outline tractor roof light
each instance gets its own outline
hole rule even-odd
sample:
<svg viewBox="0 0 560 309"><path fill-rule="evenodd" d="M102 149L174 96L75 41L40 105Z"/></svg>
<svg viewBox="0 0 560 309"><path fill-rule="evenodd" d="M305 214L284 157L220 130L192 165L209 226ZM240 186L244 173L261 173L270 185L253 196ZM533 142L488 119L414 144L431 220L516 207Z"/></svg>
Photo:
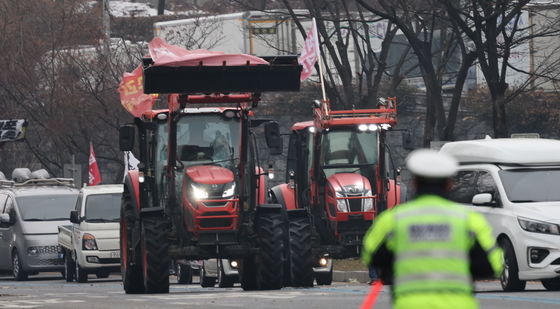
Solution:
<svg viewBox="0 0 560 309"><path fill-rule="evenodd" d="M316 128L314 126L310 126L309 128L308 126L308 131L311 133L315 133L316 132Z"/></svg>
<svg viewBox="0 0 560 309"><path fill-rule="evenodd" d="M167 117L168 117L166 113L159 113L158 115L157 113L157 118L158 120L162 120L162 121L167 119Z"/></svg>
<svg viewBox="0 0 560 309"><path fill-rule="evenodd" d="M358 127L358 130L362 132L367 131L368 129L368 125L364 124L360 124Z"/></svg>
<svg viewBox="0 0 560 309"><path fill-rule="evenodd" d="M233 110L226 110L223 112L223 116L228 119L229 119L233 118L237 116L237 113Z"/></svg>
<svg viewBox="0 0 560 309"><path fill-rule="evenodd" d="M378 130L379 128L380 127L376 124L369 124L368 126L368 130L374 132Z"/></svg>

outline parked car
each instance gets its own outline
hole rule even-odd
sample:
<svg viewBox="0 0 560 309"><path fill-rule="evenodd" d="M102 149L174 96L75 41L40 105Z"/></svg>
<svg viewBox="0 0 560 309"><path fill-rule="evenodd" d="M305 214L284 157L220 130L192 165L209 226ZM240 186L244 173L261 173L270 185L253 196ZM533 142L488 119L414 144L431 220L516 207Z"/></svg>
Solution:
<svg viewBox="0 0 560 309"><path fill-rule="evenodd" d="M217 282L220 288L231 287L236 283L239 282L239 274L238 269L239 263L237 260L219 259L208 259L203 261L202 266L200 273L200 285L203 287L214 287Z"/></svg>
<svg viewBox="0 0 560 309"><path fill-rule="evenodd" d="M107 278L111 272L120 272L119 224L120 216L120 203L124 185L100 185L84 187L80 190L74 210L69 211L71 225L59 225L58 241L64 261L66 280L71 283L75 278L77 282L83 283L88 281L88 274L94 274L99 278Z"/></svg>
<svg viewBox="0 0 560 309"><path fill-rule="evenodd" d="M469 206L484 215L492 226L498 242L503 247L505 256L505 269L501 277L502 288L506 291L519 291L524 289L527 280L540 280L547 290L560 290L560 191L558 187L560 180L560 141L543 139L487 139L446 143L440 151L455 157L460 163L460 168L449 196L452 200Z"/></svg>
<svg viewBox="0 0 560 309"><path fill-rule="evenodd" d="M47 179L36 178L32 179L29 169L18 169L20 176L15 170L12 176L17 181L0 180L0 270L11 271L16 280L26 280L29 275L34 275L40 272L64 271L64 265L63 260L59 258L58 252L57 227L64 224L69 224L69 213L76 203L78 191L75 187L72 179L51 178Z"/></svg>

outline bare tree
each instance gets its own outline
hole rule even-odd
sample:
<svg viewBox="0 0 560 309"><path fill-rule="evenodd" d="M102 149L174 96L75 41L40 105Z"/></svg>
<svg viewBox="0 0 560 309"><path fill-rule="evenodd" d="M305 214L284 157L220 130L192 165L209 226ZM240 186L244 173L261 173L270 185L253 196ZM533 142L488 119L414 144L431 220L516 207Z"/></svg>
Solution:
<svg viewBox="0 0 560 309"><path fill-rule="evenodd" d="M424 130L423 144L427 147L434 138L434 129L437 129L437 137L444 139L445 135L447 120L445 113L442 95L442 84L447 63L454 53L458 37L449 31L448 23L443 14L442 8L435 1L392 1L380 0L373 4L368 3L362 0L356 0L360 5L376 15L389 20L396 25L406 38L416 56L426 90L426 120ZM439 46L434 53L434 35L439 32ZM449 120L454 121L454 117Z"/></svg>
<svg viewBox="0 0 560 309"><path fill-rule="evenodd" d="M556 18L553 24L537 29L532 25L521 25L519 21L530 0L510 1L488 1L476 0L467 2L462 1L438 0L445 8L449 17L453 22L468 38L474 46L476 58L486 81L492 102L492 115L494 135L498 137L508 137L506 110L507 102L511 100L522 90L529 86L536 76L550 75L537 72L528 72L528 81L507 96L509 86L506 79L508 73L518 69L512 66L511 59L513 49L523 43L538 37L553 37L558 34L558 19Z"/></svg>

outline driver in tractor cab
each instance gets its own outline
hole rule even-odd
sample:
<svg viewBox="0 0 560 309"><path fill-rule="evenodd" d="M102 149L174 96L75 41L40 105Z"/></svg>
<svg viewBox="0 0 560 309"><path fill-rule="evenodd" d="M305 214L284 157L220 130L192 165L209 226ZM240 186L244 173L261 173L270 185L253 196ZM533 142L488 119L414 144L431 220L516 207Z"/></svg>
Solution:
<svg viewBox="0 0 560 309"><path fill-rule="evenodd" d="M228 159L231 155L230 150L230 146L225 136L221 131L217 130L216 130L214 139L210 146L213 150L213 160L215 161L219 161Z"/></svg>

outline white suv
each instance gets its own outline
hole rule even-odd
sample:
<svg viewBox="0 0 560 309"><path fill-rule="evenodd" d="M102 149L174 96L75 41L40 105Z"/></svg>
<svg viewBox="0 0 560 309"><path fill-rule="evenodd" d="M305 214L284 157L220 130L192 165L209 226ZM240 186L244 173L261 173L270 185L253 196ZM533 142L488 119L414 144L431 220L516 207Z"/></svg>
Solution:
<svg viewBox="0 0 560 309"><path fill-rule="evenodd" d="M484 215L491 224L499 244L505 249L505 269L501 279L502 288L506 291L519 291L524 289L527 280L540 280L547 290L560 290L560 141L541 139L486 139L446 143L440 151L454 156L460 163L460 168L449 198L457 202L468 205Z"/></svg>

